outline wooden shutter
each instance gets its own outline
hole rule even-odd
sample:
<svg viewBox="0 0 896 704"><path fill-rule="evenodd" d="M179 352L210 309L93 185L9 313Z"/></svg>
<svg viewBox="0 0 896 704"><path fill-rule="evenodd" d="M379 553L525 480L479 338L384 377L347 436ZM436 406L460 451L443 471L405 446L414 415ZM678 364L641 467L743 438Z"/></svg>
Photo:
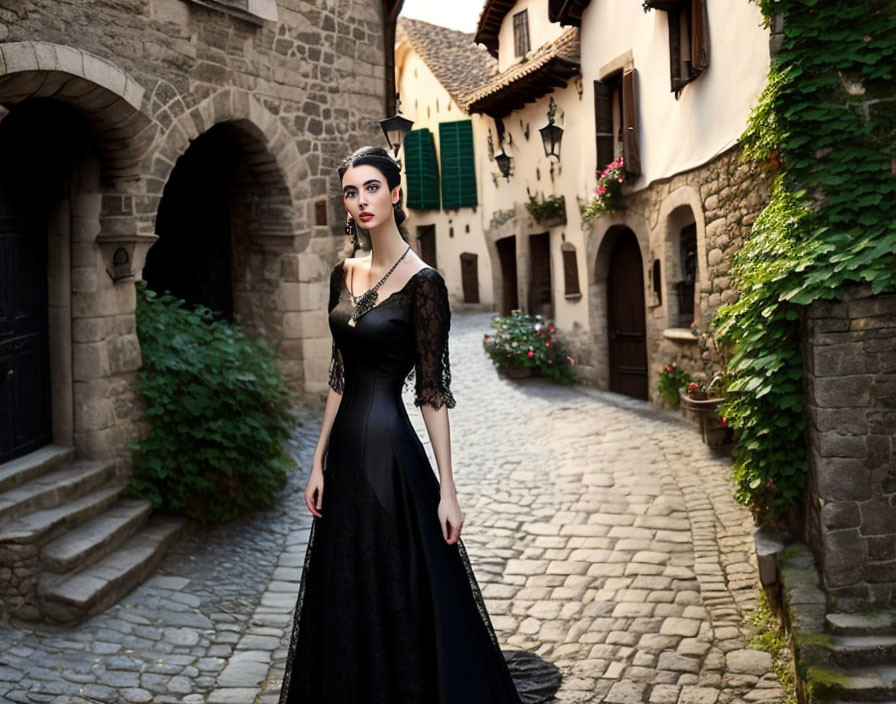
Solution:
<svg viewBox="0 0 896 704"><path fill-rule="evenodd" d="M706 0L691 0L690 50L691 65L692 71L695 75L707 68L709 64L708 51L707 13Z"/></svg>
<svg viewBox="0 0 896 704"><path fill-rule="evenodd" d="M597 170L601 170L614 159L613 117L612 108L612 85L599 81L594 81L594 99Z"/></svg>
<svg viewBox="0 0 896 704"><path fill-rule="evenodd" d="M681 20L679 8L667 12L668 20L669 48L670 76L671 91L678 93L686 82L686 77L682 75L681 46Z"/></svg>
<svg viewBox="0 0 896 704"><path fill-rule="evenodd" d="M462 120L451 122L443 122L439 124L441 168L441 183L442 209L448 209L468 206L473 207L478 206L478 200L473 146L472 120Z"/></svg>
<svg viewBox="0 0 896 704"><path fill-rule="evenodd" d="M405 167L407 182L406 204L409 209L440 209L439 177L438 166L432 133L426 128L409 131L404 140Z"/></svg>
<svg viewBox="0 0 896 704"><path fill-rule="evenodd" d="M641 162L637 131L637 109L635 75L635 69L625 70L622 77L622 113L623 135L623 150L624 168L626 172L635 175L641 174Z"/></svg>
<svg viewBox="0 0 896 704"><path fill-rule="evenodd" d="M581 293L577 263L577 256L575 246L568 242L561 244L561 252L563 264L564 278L564 292L567 297Z"/></svg>

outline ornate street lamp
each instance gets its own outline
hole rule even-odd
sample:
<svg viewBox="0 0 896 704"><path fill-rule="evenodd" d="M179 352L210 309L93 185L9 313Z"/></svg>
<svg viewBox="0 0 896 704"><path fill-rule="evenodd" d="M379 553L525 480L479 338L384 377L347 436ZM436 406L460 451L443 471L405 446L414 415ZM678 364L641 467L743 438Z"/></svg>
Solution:
<svg viewBox="0 0 896 704"><path fill-rule="evenodd" d="M389 145L393 150L395 156L397 157L404 138L414 123L400 114L397 113L391 117L381 120L380 124Z"/></svg>
<svg viewBox="0 0 896 704"><path fill-rule="evenodd" d="M543 142L546 157L554 156L559 160L559 150L563 132L563 128L555 124L554 118L556 111L556 105L552 96L549 103L548 118L548 124L539 129Z"/></svg>
<svg viewBox="0 0 896 704"><path fill-rule="evenodd" d="M512 163L512 158L503 151L495 155L495 159L497 163L502 175L509 181Z"/></svg>

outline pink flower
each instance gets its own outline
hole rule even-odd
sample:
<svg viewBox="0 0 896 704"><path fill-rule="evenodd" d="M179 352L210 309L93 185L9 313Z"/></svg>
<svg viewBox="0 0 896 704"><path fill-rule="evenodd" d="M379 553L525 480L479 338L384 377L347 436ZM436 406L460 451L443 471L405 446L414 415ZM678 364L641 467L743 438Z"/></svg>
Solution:
<svg viewBox="0 0 896 704"><path fill-rule="evenodd" d="M695 382L693 382L689 384L688 388L692 390L693 390L698 388L698 384Z"/></svg>
<svg viewBox="0 0 896 704"><path fill-rule="evenodd" d="M598 187L597 187L596 191L597 195L604 195L606 192L606 187L602 185Z"/></svg>
<svg viewBox="0 0 896 704"><path fill-rule="evenodd" d="M546 345L551 347L553 340L554 339L550 338L546 341Z"/></svg>
<svg viewBox="0 0 896 704"><path fill-rule="evenodd" d="M671 364L667 366L666 370L669 372L673 372L674 370L674 366L675 365Z"/></svg>
<svg viewBox="0 0 896 704"><path fill-rule="evenodd" d="M534 352L531 350L530 349L527 353L527 357L530 358L531 358L534 356Z"/></svg>
<svg viewBox="0 0 896 704"><path fill-rule="evenodd" d="M620 184L621 183L623 182L623 177L620 176L617 180Z"/></svg>
<svg viewBox="0 0 896 704"><path fill-rule="evenodd" d="M551 333L552 333L556 330L555 326L551 325L548 328L548 332Z"/></svg>
<svg viewBox="0 0 896 704"><path fill-rule="evenodd" d="M569 356L567 356L567 358L569 365L573 366L575 363L575 361L573 357Z"/></svg>

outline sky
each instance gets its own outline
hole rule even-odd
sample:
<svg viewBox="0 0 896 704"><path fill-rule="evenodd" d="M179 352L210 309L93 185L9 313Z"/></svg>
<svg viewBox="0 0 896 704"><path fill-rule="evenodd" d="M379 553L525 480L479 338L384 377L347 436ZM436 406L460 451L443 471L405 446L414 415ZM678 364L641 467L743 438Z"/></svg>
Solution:
<svg viewBox="0 0 896 704"><path fill-rule="evenodd" d="M447 2L436 2L432 0L405 0L400 15L467 32L474 32L482 8L485 0L451 0Z"/></svg>

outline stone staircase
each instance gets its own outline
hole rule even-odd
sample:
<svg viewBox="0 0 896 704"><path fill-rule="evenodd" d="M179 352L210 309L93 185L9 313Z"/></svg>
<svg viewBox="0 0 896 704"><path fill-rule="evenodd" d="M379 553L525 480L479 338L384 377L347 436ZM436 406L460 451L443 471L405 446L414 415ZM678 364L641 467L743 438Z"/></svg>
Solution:
<svg viewBox="0 0 896 704"><path fill-rule="evenodd" d="M896 613L880 612L860 613L862 614L828 613L825 617L825 629L829 637L828 646L830 650L836 683L834 687L836 701L845 703L896 702Z"/></svg>
<svg viewBox="0 0 896 704"><path fill-rule="evenodd" d="M152 514L151 502L124 498L126 483L115 475L115 461L76 461L73 449L51 445L0 466L0 615L30 621L74 622L109 607L152 574L169 547L179 538L185 520L177 517Z"/></svg>

